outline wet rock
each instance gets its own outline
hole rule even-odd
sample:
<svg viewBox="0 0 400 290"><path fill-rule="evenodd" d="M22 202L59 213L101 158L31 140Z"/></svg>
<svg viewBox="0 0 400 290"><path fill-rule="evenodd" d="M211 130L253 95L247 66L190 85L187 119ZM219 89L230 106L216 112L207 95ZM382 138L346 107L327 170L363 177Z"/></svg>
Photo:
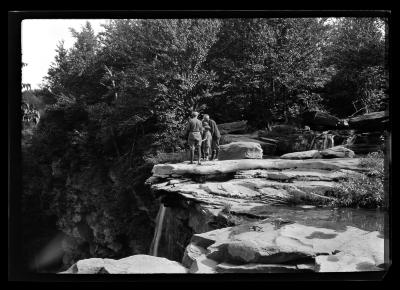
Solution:
<svg viewBox="0 0 400 290"><path fill-rule="evenodd" d="M259 143L251 142L233 142L228 144L222 145L220 147L218 158L220 160L227 160L248 159L262 159L263 151Z"/></svg>
<svg viewBox="0 0 400 290"><path fill-rule="evenodd" d="M136 274L159 273L187 273L188 269L181 265L180 263L163 258L145 255L135 255L129 257L117 260L111 259L107 259L93 258L78 261L66 271L60 273L64 274Z"/></svg>

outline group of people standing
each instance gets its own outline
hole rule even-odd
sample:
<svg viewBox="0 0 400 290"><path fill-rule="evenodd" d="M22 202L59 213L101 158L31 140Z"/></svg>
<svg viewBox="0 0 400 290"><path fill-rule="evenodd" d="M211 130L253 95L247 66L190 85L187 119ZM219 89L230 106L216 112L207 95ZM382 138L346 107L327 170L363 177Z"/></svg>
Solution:
<svg viewBox="0 0 400 290"><path fill-rule="evenodd" d="M215 121L210 119L209 115L205 114L204 113L202 121L198 119L199 112L192 112L191 117L188 121L186 132L187 139L190 150L190 154L191 164L193 164L195 151L196 147L198 150L198 164L201 164L200 160L212 160L217 159L219 150L219 143L221 136L219 130Z"/></svg>

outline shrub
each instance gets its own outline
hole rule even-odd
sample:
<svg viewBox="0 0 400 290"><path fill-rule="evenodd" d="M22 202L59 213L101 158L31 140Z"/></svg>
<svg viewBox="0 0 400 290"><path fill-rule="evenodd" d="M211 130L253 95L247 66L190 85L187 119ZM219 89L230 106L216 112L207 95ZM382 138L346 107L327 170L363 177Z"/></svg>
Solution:
<svg viewBox="0 0 400 290"><path fill-rule="evenodd" d="M369 154L364 158L361 159L361 163L360 165L368 170L365 174L355 175L349 175L347 179L341 182L335 191L330 194L338 199L332 202L332 206L352 207L373 208L382 207L384 204L384 161L382 152L374 152Z"/></svg>

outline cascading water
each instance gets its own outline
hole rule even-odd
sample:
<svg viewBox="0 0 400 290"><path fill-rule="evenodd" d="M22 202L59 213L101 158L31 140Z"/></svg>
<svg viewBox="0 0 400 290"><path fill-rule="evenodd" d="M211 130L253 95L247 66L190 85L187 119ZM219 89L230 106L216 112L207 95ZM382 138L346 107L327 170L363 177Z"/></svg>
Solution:
<svg viewBox="0 0 400 290"><path fill-rule="evenodd" d="M160 207L157 216L156 221L156 225L153 239L151 244L150 251L150 255L155 256L159 255L158 254L158 250L159 242L161 237L163 226L163 224L165 213L166 208L161 202Z"/></svg>
<svg viewBox="0 0 400 290"><path fill-rule="evenodd" d="M332 134L328 134L328 131L326 131L319 135L315 136L310 144L309 150L315 149L318 150L322 150L334 147L334 135Z"/></svg>
<svg viewBox="0 0 400 290"><path fill-rule="evenodd" d="M334 147L334 135L330 134L326 134L328 133L324 134L324 138L323 147L322 149L327 149L333 147Z"/></svg>

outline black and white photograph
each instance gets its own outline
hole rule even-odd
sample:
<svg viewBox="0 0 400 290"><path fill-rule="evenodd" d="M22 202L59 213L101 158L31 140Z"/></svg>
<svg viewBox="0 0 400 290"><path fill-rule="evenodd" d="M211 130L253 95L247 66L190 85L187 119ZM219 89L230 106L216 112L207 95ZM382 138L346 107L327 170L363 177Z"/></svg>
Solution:
<svg viewBox="0 0 400 290"><path fill-rule="evenodd" d="M345 280L352 275L366 279L382 280L391 267L391 188L390 39L390 11L356 11L276 13L272 11L218 13L211 10L195 13L101 14L75 17L48 13L47 18L26 14L20 22L18 60L13 64L20 77L16 94L9 93L9 130L17 130L18 158L9 153L9 280L34 280L50 276L57 280L121 277L99 274L124 274L121 279L132 277L209 280L228 278L259 279L303 277L314 281L331 274ZM11 263L21 270L10 279ZM10 164L18 164L19 170L10 170ZM18 107L10 109L10 99Z"/></svg>

